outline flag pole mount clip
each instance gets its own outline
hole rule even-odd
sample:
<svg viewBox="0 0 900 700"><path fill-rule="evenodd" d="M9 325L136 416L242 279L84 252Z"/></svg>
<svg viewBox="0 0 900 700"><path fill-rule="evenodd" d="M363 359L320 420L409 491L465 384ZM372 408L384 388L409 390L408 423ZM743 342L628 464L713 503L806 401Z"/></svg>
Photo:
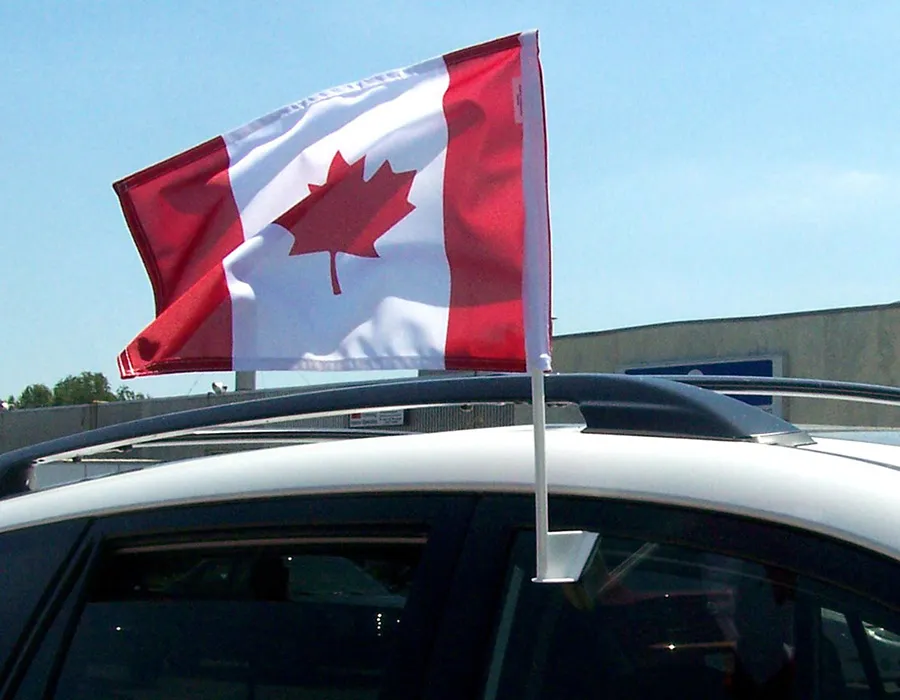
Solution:
<svg viewBox="0 0 900 700"><path fill-rule="evenodd" d="M588 531L567 531L549 532L547 539L547 551L546 570L543 575L538 575L532 580L536 583L547 583L554 584L578 582L591 561L596 550L600 534Z"/></svg>

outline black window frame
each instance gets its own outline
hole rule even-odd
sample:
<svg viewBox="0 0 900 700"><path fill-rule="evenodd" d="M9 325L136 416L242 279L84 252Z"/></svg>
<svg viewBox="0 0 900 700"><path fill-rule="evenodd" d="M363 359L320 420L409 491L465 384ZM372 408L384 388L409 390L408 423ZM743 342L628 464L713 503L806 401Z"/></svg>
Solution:
<svg viewBox="0 0 900 700"><path fill-rule="evenodd" d="M59 612L52 627L47 624L41 635L63 640L58 649L33 649L25 661L34 661L33 670L56 678L84 602L88 569L105 548L148 544L185 538L233 536L234 532L267 534L286 529L338 535L374 528L401 533L425 525L429 534L415 590L404 612L405 628L395 665L386 672L383 698L439 698L482 697L490 666L496 628L501 615L511 551L517 533L534 530L534 496L524 491L518 494L476 493L305 494L211 504L174 506L99 518L90 527L77 554L82 568L73 570L67 595L55 603ZM900 611L900 592L891 585L900 571L900 564L887 557L843 541L768 520L684 506L582 495L550 497L551 529L594 529L605 535L648 540L720 553L725 555L789 568L800 574ZM6 685L0 699L12 698L15 686Z"/></svg>
<svg viewBox="0 0 900 700"><path fill-rule="evenodd" d="M477 499L471 494L305 494L207 504L172 506L98 518L90 524L81 547L81 565L46 625L28 650L16 660L18 672L5 686L0 698L23 697L16 694L19 688L44 697L52 697L87 598L90 579L104 554L129 546L145 547L157 543L195 541L207 539L268 537L289 532L293 538L299 535L337 537L375 531L382 537L401 536L417 531L427 537L413 587L404 610L403 630L392 662L386 672L382 697L421 698L433 639L437 632ZM46 639L56 648L41 646Z"/></svg>
<svg viewBox="0 0 900 700"><path fill-rule="evenodd" d="M551 530L588 529L605 535L670 544L786 568L804 577L893 610L900 611L900 589L891 584L900 577L900 564L884 555L852 543L763 518L664 503L582 495L552 496L549 501ZM494 494L483 497L473 517L469 544L460 562L459 578L451 596L460 605L467 601L469 616L454 625L444 625L435 645L435 658L443 661L431 665L427 698L482 697L491 665L496 631L500 622L511 553L517 534L535 529L533 494Z"/></svg>

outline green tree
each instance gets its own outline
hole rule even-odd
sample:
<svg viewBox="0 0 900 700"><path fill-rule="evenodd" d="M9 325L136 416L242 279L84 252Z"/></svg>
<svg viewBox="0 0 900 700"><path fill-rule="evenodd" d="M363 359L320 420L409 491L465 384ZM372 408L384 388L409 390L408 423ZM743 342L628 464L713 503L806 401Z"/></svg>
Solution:
<svg viewBox="0 0 900 700"><path fill-rule="evenodd" d="M108 380L102 373L85 371L77 376L70 375L57 382L53 390L53 405L66 405L87 404L96 401L115 401L117 397L112 391Z"/></svg>
<svg viewBox="0 0 900 700"><path fill-rule="evenodd" d="M149 398L148 396L140 392L136 392L124 385L118 387L115 393L116 400L121 401L140 400Z"/></svg>
<svg viewBox="0 0 900 700"><path fill-rule="evenodd" d="M50 388L43 384L31 384L24 389L15 401L16 408L39 408L52 406L54 402L54 398L53 393Z"/></svg>

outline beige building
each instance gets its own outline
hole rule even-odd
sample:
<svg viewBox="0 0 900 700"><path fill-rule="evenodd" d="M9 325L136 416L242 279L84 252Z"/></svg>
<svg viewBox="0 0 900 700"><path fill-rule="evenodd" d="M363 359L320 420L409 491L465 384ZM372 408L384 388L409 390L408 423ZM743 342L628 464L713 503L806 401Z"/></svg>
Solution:
<svg viewBox="0 0 900 700"><path fill-rule="evenodd" d="M601 372L637 371L675 365L686 370L694 365L705 373L738 373L729 371L716 371L716 365L729 369L759 361L768 362L775 376L818 378L900 386L900 302L882 305L767 316L667 323L608 331L577 334L555 337L553 347L554 370L560 372L592 371ZM797 423L879 425L900 425L900 410L868 404L784 399L776 408L787 419Z"/></svg>

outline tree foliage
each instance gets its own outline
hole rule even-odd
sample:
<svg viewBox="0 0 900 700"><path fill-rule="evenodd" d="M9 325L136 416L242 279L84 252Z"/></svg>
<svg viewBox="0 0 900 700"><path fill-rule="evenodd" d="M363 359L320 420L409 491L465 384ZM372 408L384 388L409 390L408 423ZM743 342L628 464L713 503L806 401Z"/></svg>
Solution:
<svg viewBox="0 0 900 700"><path fill-rule="evenodd" d="M122 385L115 391L116 400L121 401L140 400L149 398L148 396L140 392L136 392L124 385Z"/></svg>
<svg viewBox="0 0 900 700"><path fill-rule="evenodd" d="M83 372L77 376L70 375L58 381L55 385L53 391L53 405L64 405L87 404L96 401L113 401L117 398L112 392L109 381L102 373L90 372Z"/></svg>
<svg viewBox="0 0 900 700"><path fill-rule="evenodd" d="M33 384L26 387L17 398L10 397L10 403L20 409L68 405L87 404L95 402L125 401L149 398L142 393L136 392L124 385L113 391L109 381L102 373L85 371L76 376L70 375L58 381L52 389L43 384Z"/></svg>
<svg viewBox="0 0 900 700"><path fill-rule="evenodd" d="M51 389L44 384L31 384L24 389L14 403L17 408L41 408L53 405L53 393Z"/></svg>

